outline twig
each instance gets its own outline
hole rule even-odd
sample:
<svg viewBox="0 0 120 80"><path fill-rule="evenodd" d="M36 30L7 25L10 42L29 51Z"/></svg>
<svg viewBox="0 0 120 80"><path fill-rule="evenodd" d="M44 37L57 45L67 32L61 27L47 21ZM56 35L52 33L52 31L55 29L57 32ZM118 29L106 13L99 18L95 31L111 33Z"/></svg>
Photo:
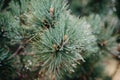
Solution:
<svg viewBox="0 0 120 80"><path fill-rule="evenodd" d="M10 56L9 59L10 59L17 55L19 52L23 47L23 45L21 43L17 50L13 53L14 54Z"/></svg>
<svg viewBox="0 0 120 80"><path fill-rule="evenodd" d="M117 65L117 66L112 76L113 79L117 73L118 70L120 66L120 61Z"/></svg>

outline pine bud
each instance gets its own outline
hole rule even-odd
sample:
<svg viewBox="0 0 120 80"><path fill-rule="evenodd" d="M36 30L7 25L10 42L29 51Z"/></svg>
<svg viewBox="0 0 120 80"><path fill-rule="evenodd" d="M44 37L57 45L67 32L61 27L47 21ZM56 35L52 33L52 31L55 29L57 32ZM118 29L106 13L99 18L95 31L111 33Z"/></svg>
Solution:
<svg viewBox="0 0 120 80"><path fill-rule="evenodd" d="M57 45L55 44L53 44L53 47L56 51L57 49Z"/></svg>
<svg viewBox="0 0 120 80"><path fill-rule="evenodd" d="M67 38L67 35L64 35L63 41L64 39L64 42Z"/></svg>
<svg viewBox="0 0 120 80"><path fill-rule="evenodd" d="M48 29L50 27L46 25L45 28L46 29Z"/></svg>
<svg viewBox="0 0 120 80"><path fill-rule="evenodd" d="M106 46L107 45L107 41L105 39L101 44L102 46Z"/></svg>
<svg viewBox="0 0 120 80"><path fill-rule="evenodd" d="M117 48L117 52L118 50L120 53L120 44L118 44Z"/></svg>
<svg viewBox="0 0 120 80"><path fill-rule="evenodd" d="M54 12L54 8L50 8L50 15L53 16Z"/></svg>

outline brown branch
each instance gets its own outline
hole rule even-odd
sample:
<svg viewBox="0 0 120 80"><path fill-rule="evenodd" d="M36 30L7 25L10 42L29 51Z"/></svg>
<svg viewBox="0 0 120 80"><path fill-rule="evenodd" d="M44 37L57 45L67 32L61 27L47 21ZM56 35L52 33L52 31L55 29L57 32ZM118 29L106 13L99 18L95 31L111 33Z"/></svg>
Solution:
<svg viewBox="0 0 120 80"><path fill-rule="evenodd" d="M114 78L117 73L118 70L120 66L120 61L117 65L117 66L113 74L112 73L112 78Z"/></svg>
<svg viewBox="0 0 120 80"><path fill-rule="evenodd" d="M17 55L20 51L22 48L23 50L23 45L21 43L20 46L18 48L9 58L10 59Z"/></svg>

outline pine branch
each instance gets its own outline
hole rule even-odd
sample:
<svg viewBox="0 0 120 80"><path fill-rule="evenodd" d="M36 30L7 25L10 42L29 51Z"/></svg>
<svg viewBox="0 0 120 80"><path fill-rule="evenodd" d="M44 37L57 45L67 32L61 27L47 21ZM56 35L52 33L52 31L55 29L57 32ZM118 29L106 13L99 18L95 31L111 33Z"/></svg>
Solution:
<svg viewBox="0 0 120 80"><path fill-rule="evenodd" d="M18 48L9 58L10 59L14 57L21 52L22 49L24 48L22 44L20 44L20 46Z"/></svg>
<svg viewBox="0 0 120 80"><path fill-rule="evenodd" d="M33 40L33 44L36 50L38 55L40 55L40 61L43 62L42 68L48 71L45 72L49 73L53 72L53 75L56 75L56 78L58 78L65 72L73 71L73 67L72 64L76 64L80 62L78 61L84 61L83 56L81 53L85 50L86 51L90 52L90 50L95 44L96 43L95 38L92 34L90 30L90 26L83 20L84 21L77 19L76 21L74 17L68 18L71 16L66 15L62 15L60 19L60 21L59 19L57 24L56 22L55 28L51 28L47 30L41 35L36 36L34 42ZM92 42L90 42L92 39L93 44L89 44ZM89 31L84 31L87 29ZM37 37L39 36L40 38ZM81 23L78 23L79 22ZM82 27L79 27L80 26ZM95 50L96 52L96 49ZM65 70L66 69L68 70Z"/></svg>

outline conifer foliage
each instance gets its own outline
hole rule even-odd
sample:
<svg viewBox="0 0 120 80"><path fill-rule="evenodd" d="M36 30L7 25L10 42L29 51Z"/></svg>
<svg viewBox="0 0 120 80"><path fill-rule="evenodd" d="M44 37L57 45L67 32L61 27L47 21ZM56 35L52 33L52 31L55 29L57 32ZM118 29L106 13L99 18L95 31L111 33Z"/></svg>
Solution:
<svg viewBox="0 0 120 80"><path fill-rule="evenodd" d="M102 34L101 33L102 29L100 28L101 26L99 16L98 16L94 18L93 16L80 18L80 19L70 14L70 10L68 9L68 5L66 0L13 0L9 1L8 5L3 11L3 8L4 0L1 0L0 11L0 44L0 80L34 80L39 78L41 80L42 78L50 80L59 80L63 79L66 74L70 74L75 72L75 68L79 65L82 66L81 62L82 63L85 63L86 59L95 54L99 54L103 50L109 51L108 50L109 46L104 38L109 38L110 41L110 39L112 34L112 30L110 33L109 30L114 28L105 28L107 32L108 31L106 35ZM113 39L112 37L112 42L114 42L115 38ZM97 26L97 22L98 20L98 24ZM108 49L103 49L106 48Z"/></svg>

